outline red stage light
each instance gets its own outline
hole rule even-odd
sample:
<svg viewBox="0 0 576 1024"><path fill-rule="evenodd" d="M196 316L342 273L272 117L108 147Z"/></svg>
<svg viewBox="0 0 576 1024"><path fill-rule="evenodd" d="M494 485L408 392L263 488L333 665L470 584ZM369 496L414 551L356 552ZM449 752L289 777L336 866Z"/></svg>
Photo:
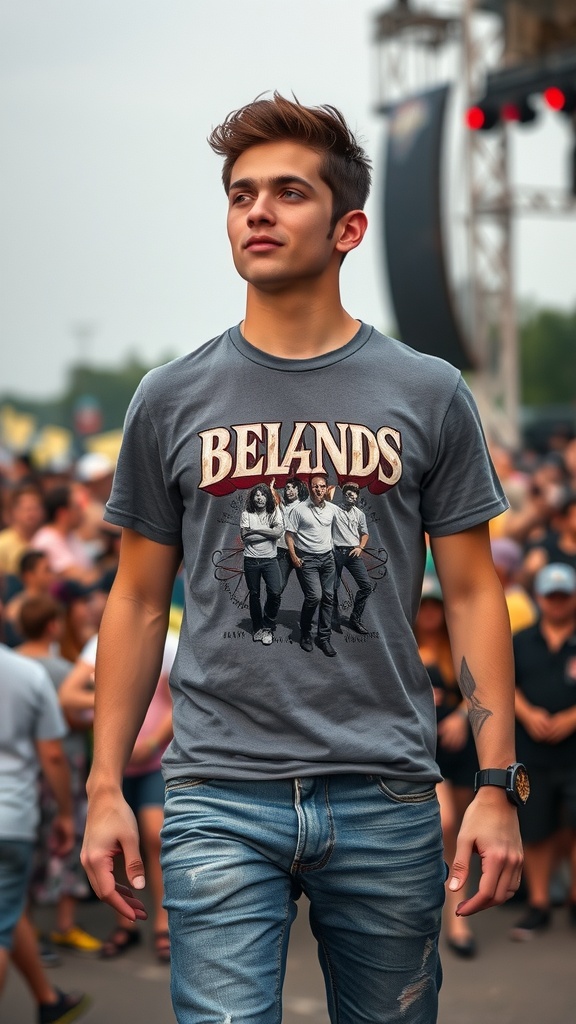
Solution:
<svg viewBox="0 0 576 1024"><path fill-rule="evenodd" d="M563 110L566 104L566 95L564 91L557 87L550 87L545 89L543 95L545 101L552 109L560 111Z"/></svg>
<svg viewBox="0 0 576 1024"><path fill-rule="evenodd" d="M484 111L478 105L467 109L465 116L465 120L467 127L473 130L478 130L482 129L486 121L486 116Z"/></svg>

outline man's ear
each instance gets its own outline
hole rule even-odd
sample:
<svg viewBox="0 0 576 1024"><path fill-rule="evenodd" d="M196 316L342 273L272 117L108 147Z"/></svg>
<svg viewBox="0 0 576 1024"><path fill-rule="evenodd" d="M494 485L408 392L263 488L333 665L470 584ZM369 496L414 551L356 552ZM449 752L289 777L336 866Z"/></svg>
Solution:
<svg viewBox="0 0 576 1024"><path fill-rule="evenodd" d="M336 240L335 249L344 255L357 247L362 241L368 226L368 220L363 210L353 210L344 215L337 223L334 230L334 236Z"/></svg>

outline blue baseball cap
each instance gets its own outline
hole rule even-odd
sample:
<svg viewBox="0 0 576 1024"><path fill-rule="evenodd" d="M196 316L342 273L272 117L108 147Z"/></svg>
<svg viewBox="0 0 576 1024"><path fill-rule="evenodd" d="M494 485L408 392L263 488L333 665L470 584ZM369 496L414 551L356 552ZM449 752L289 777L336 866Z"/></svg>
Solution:
<svg viewBox="0 0 576 1024"><path fill-rule="evenodd" d="M534 592L540 596L547 596L553 593L576 594L576 572L570 565L562 563L551 563L540 570L536 575L534 582Z"/></svg>

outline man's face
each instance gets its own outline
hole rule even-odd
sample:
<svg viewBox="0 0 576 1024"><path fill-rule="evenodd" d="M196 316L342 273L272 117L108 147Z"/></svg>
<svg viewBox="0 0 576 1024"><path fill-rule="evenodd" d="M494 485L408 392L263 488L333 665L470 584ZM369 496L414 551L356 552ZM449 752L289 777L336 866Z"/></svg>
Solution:
<svg viewBox="0 0 576 1024"><path fill-rule="evenodd" d="M321 505L325 499L327 486L325 479L320 477L313 477L310 484L310 488L312 500L315 505Z"/></svg>
<svg viewBox="0 0 576 1024"><path fill-rule="evenodd" d="M357 504L358 498L358 494L355 490L351 489L346 489L343 493L344 500L346 504L351 507Z"/></svg>
<svg viewBox="0 0 576 1024"><path fill-rule="evenodd" d="M539 607L543 621L547 621L551 624L560 626L571 621L576 625L576 595L559 591L544 595L537 595L537 603Z"/></svg>
<svg viewBox="0 0 576 1024"><path fill-rule="evenodd" d="M284 496L286 501L290 503L298 499L298 490L297 486L293 483L286 483L284 491Z"/></svg>
<svg viewBox="0 0 576 1024"><path fill-rule="evenodd" d="M38 559L35 566L32 570L25 574L24 583L26 588L38 593L48 593L55 581L55 575L52 571L47 557L43 557Z"/></svg>
<svg viewBox="0 0 576 1024"><path fill-rule="evenodd" d="M254 506L259 510L263 510L266 506L267 499L266 498L266 494L261 490L256 490L253 496Z"/></svg>
<svg viewBox="0 0 576 1024"><path fill-rule="evenodd" d="M22 530L26 535L31 536L35 533L42 523L44 518L44 510L40 497L32 493L25 493L20 496L13 509L12 514L12 521L14 525Z"/></svg>
<svg viewBox="0 0 576 1024"><path fill-rule="evenodd" d="M299 143L285 141L265 143L251 147L236 160L231 173L227 227L235 265L240 276L257 289L274 293L285 289L299 282L320 277L332 263L337 271L342 255L335 251L335 240L328 238L333 205L332 192L319 175L320 154Z"/></svg>

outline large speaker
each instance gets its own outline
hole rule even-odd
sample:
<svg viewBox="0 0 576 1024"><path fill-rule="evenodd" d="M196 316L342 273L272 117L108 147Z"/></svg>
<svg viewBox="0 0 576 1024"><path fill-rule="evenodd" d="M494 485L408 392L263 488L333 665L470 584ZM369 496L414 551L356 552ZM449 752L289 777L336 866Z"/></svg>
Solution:
<svg viewBox="0 0 576 1024"><path fill-rule="evenodd" d="M477 361L459 319L448 280L441 211L441 165L443 132L450 85L445 85L404 100L389 109L389 129L386 141L384 200L383 204L385 249L390 292L401 340L415 349L441 357L463 370L477 368Z"/></svg>

